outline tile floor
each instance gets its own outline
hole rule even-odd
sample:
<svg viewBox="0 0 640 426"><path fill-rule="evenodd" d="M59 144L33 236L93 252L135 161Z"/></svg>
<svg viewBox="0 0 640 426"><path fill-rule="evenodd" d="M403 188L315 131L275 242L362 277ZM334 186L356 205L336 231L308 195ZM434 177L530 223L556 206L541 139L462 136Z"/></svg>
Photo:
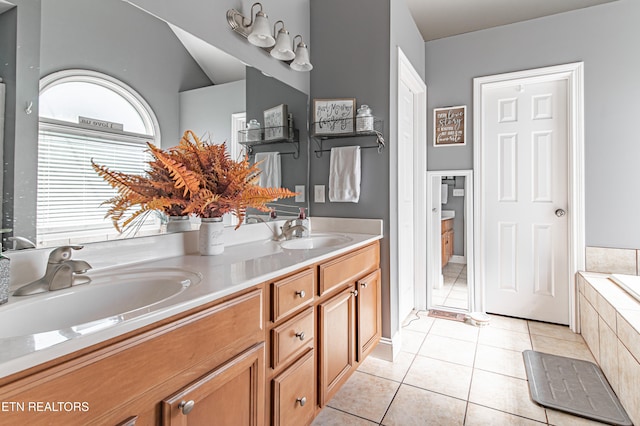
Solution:
<svg viewBox="0 0 640 426"><path fill-rule="evenodd" d="M315 419L313 426L328 425L344 426L351 425L422 425L537 425L576 426L601 424L539 406L530 400L521 350L530 349L594 361L592 356L581 336L574 334L567 327L492 315L489 327L477 328L464 323L428 317L425 312L419 312L406 320L402 331L403 341L402 350L394 363L370 357L366 360Z"/></svg>
<svg viewBox="0 0 640 426"><path fill-rule="evenodd" d="M433 305L437 305L468 310L467 265L450 262L443 268L443 287L439 289L434 289L432 295Z"/></svg>

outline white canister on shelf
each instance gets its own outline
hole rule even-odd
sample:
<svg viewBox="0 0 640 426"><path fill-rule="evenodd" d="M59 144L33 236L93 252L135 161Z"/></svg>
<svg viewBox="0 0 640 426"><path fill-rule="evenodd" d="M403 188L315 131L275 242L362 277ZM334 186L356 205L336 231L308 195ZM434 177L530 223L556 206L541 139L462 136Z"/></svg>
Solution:
<svg viewBox="0 0 640 426"><path fill-rule="evenodd" d="M358 108L356 118L356 132L372 132L374 129L374 118L371 108L367 105L362 105Z"/></svg>
<svg viewBox="0 0 640 426"><path fill-rule="evenodd" d="M251 119L247 125L247 131L246 142L254 142L259 141L262 139L260 123L255 119Z"/></svg>

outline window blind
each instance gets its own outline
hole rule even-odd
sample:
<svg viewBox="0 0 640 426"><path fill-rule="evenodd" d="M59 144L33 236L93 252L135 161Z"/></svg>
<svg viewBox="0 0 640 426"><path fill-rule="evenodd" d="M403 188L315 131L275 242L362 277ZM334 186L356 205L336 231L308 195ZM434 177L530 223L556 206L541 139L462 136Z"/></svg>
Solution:
<svg viewBox="0 0 640 426"><path fill-rule="evenodd" d="M39 134L38 157L37 212L37 243L45 245L47 241L77 237L103 239L106 235L108 239L119 236L109 217L105 219L109 206L100 204L118 194L91 168L91 159L114 170L132 174L144 174L149 157L143 138L126 137L121 139L116 135L106 133L99 136L75 132L73 128L65 129L49 129L41 124ZM158 217L152 214L146 220L134 229L138 234L159 229L160 222Z"/></svg>

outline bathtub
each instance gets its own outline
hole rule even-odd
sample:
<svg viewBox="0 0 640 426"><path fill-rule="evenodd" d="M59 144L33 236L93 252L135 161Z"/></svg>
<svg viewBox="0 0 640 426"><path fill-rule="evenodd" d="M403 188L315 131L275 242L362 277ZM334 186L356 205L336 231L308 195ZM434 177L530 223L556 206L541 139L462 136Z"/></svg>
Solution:
<svg viewBox="0 0 640 426"><path fill-rule="evenodd" d="M640 276L636 276L619 274L612 274L610 278L621 287L625 290L637 300L640 301Z"/></svg>

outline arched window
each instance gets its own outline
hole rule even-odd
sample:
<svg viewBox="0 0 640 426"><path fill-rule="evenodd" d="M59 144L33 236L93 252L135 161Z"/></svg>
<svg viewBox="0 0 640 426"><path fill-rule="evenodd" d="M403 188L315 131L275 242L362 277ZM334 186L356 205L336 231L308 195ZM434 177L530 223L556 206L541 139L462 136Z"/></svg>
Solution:
<svg viewBox="0 0 640 426"><path fill-rule="evenodd" d="M95 173L91 166L91 158L97 163L122 172L143 174L147 164L146 142L161 143L158 123L151 108L134 89L110 76L101 73L85 70L66 70L50 74L40 80L39 114L37 217L37 247L71 243L79 241L100 241L117 237L110 219L104 219L108 207L101 204L115 195L115 191ZM159 230L159 221L154 217L135 229L138 234L155 233Z"/></svg>

